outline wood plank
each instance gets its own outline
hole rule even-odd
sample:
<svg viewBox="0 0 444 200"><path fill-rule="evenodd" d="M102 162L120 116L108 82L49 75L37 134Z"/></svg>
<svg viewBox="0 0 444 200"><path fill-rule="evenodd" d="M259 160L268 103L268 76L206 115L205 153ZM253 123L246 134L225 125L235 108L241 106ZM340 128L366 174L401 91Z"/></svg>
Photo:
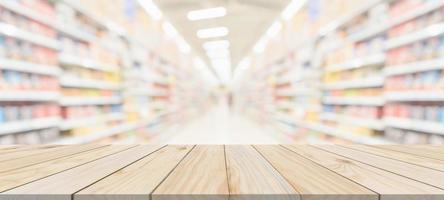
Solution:
<svg viewBox="0 0 444 200"><path fill-rule="evenodd" d="M347 145L344 147L354 149L366 152L380 156L405 162L417 165L434 169L441 171L444 171L444 160L440 160L424 157L419 156L406 153L377 148L376 147L360 145Z"/></svg>
<svg viewBox="0 0 444 200"><path fill-rule="evenodd" d="M229 194L224 153L224 146L197 146L187 156L156 190L152 193L152 200L203 200L210 200L229 199Z"/></svg>
<svg viewBox="0 0 444 200"><path fill-rule="evenodd" d="M10 160L6 161L0 162L0 172L4 172L29 166L45 162L47 161L64 157L91 150L102 147L104 145L81 145L79 146L67 146L52 148L47 151L41 152L38 154L32 155L28 155L28 156Z"/></svg>
<svg viewBox="0 0 444 200"><path fill-rule="evenodd" d="M423 199L444 199L444 190L398 175L363 163L316 148L311 146L285 145L285 147L304 157L325 167L343 176L380 194L380 200L386 200Z"/></svg>
<svg viewBox="0 0 444 200"><path fill-rule="evenodd" d="M149 199L151 194L154 190L167 176L190 151L194 146L168 146L140 160L129 166L124 168L75 194L74 196L74 200L102 200L115 199L124 200Z"/></svg>
<svg viewBox="0 0 444 200"><path fill-rule="evenodd" d="M56 150L57 149L66 148L65 146L61 146L52 145L48 146L32 146L28 148L25 147L17 149L13 149L8 151L6 151L0 155L0 162L16 159L39 154L45 153Z"/></svg>
<svg viewBox="0 0 444 200"><path fill-rule="evenodd" d="M68 156L34 165L10 171L0 173L0 192L4 192L11 189L25 184L36 180L41 179L68 169L76 167L81 165L112 154L128 149L135 146L134 144L130 146L106 146L95 149L77 154Z"/></svg>
<svg viewBox="0 0 444 200"><path fill-rule="evenodd" d="M153 146L146 145L142 146L138 146L89 163L80 166L64 172L53 175L0 194L0 199L14 200L18 199L23 200L71 200L71 195L117 171L145 157L162 147L160 146Z"/></svg>
<svg viewBox="0 0 444 200"><path fill-rule="evenodd" d="M229 145L225 146L228 180L229 182L230 200L264 199L300 199L297 191L274 169L272 165L267 162L252 146Z"/></svg>
<svg viewBox="0 0 444 200"><path fill-rule="evenodd" d="M333 153L335 153L348 158L376 167L407 177L425 183L444 189L444 172L439 171L399 161L375 155L352 149L347 148L340 146L327 145L323 146L321 145L317 147Z"/></svg>
<svg viewBox="0 0 444 200"><path fill-rule="evenodd" d="M326 199L333 200L377 200L379 195L362 186L355 183L350 180L331 171L291 151L280 146L255 146L256 149L272 164L301 195L301 199L318 200L322 200Z"/></svg>
<svg viewBox="0 0 444 200"><path fill-rule="evenodd" d="M403 152L411 154L435 159L444 160L444 146L437 146L429 147L422 145L410 145L406 146L402 145L378 145L377 147L391 150L396 151Z"/></svg>

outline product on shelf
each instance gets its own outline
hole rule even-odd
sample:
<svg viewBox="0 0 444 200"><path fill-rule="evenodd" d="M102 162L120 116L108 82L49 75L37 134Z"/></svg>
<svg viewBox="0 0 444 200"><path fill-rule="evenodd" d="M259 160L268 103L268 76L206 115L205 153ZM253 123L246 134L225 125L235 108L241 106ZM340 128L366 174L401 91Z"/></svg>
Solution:
<svg viewBox="0 0 444 200"><path fill-rule="evenodd" d="M15 122L29 120L50 118L59 116L59 109L58 104L34 103L7 102L9 103L4 103L0 104L0 124L10 122Z"/></svg>
<svg viewBox="0 0 444 200"><path fill-rule="evenodd" d="M424 133L417 132L413 131L390 128L385 130L385 136L391 141L403 144L426 144L443 145L444 143L444 136L437 135Z"/></svg>
<svg viewBox="0 0 444 200"><path fill-rule="evenodd" d="M329 105L325 105L322 110L326 113L332 113L347 116L351 118L355 117L359 119L380 119L383 115L382 108L369 106L349 106L333 105L335 106Z"/></svg>
<svg viewBox="0 0 444 200"><path fill-rule="evenodd" d="M104 105L102 106L79 106L63 107L61 113L61 114L63 118L68 120L73 119L79 119L86 118L94 116L99 116L108 115L114 113L121 113L122 109L120 105Z"/></svg>
<svg viewBox="0 0 444 200"><path fill-rule="evenodd" d="M385 87L387 91L439 91L444 89L444 70L433 70L431 71L423 72L403 75L388 77L386 80Z"/></svg>
<svg viewBox="0 0 444 200"><path fill-rule="evenodd" d="M59 136L59 130L56 128L48 128L50 129L36 130L22 133L5 135L0 135L0 145L4 145L23 144L29 145L42 144L49 143L55 141Z"/></svg>
<svg viewBox="0 0 444 200"><path fill-rule="evenodd" d="M0 90L5 91L12 91L17 92L26 91L43 92L54 91L58 91L59 87L58 79L55 77L35 74L19 72L14 71L10 70L0 70Z"/></svg>

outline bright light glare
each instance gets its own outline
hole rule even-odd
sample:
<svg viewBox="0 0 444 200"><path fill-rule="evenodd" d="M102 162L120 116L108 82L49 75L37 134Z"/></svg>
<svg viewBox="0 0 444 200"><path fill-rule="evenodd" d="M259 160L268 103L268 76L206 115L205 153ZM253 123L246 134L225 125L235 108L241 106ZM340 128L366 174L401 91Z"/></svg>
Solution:
<svg viewBox="0 0 444 200"><path fill-rule="evenodd" d="M274 37L281 31L282 27L282 23L279 21L277 21L273 23L267 31L266 33L269 38L273 38Z"/></svg>
<svg viewBox="0 0 444 200"><path fill-rule="evenodd" d="M228 28L224 27L214 27L216 28L201 29L197 31L197 36L200 38L204 39L209 38L222 37L228 35L229 31Z"/></svg>
<svg viewBox="0 0 444 200"><path fill-rule="evenodd" d="M238 70L240 71L245 70L251 66L251 59L249 58L245 58L243 59L239 62L239 63L237 67L237 71Z"/></svg>
<svg viewBox="0 0 444 200"><path fill-rule="evenodd" d="M222 83L226 84L230 82L231 80L231 61L228 59L216 59L211 61L212 63L213 68L216 72L218 75L218 76L222 82Z"/></svg>
<svg viewBox="0 0 444 200"><path fill-rule="evenodd" d="M264 37L260 39L254 47L253 49L255 53L259 54L265 51L265 50L267 43L268 43L266 38Z"/></svg>
<svg viewBox="0 0 444 200"><path fill-rule="evenodd" d="M219 58L228 58L230 57L230 53L229 50L225 49L223 49L219 50L207 51L207 55L210 59Z"/></svg>
<svg viewBox="0 0 444 200"><path fill-rule="evenodd" d="M189 20L193 21L207 19L216 18L225 16L227 12L225 8L223 7L218 7L214 8L204 9L192 11L188 12L187 17Z"/></svg>
<svg viewBox="0 0 444 200"><path fill-rule="evenodd" d="M304 5L307 1L308 0L292 0L290 4L285 8L281 15L282 18L287 21L291 19Z"/></svg>
<svg viewBox="0 0 444 200"><path fill-rule="evenodd" d="M203 44L203 48L208 51L218 49L227 49L231 46L230 45L229 41L225 40L220 40L216 41L212 41L206 42Z"/></svg>
<svg viewBox="0 0 444 200"><path fill-rule="evenodd" d="M138 0L138 1L141 6L145 11L147 13L155 20L160 20L162 17L162 13L155 3L151 0Z"/></svg>
<svg viewBox="0 0 444 200"><path fill-rule="evenodd" d="M182 53L186 54L190 53L191 49L190 45L182 38L180 37L177 41L179 49Z"/></svg>
<svg viewBox="0 0 444 200"><path fill-rule="evenodd" d="M172 38L176 37L178 34L178 32L171 23L167 22L165 22L162 24L162 28L167 35Z"/></svg>

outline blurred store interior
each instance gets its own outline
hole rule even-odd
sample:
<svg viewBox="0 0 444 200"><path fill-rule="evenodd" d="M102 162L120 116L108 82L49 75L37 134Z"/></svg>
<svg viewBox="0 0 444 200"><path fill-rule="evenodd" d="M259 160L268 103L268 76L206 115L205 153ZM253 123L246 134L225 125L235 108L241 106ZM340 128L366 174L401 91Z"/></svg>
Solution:
<svg viewBox="0 0 444 200"><path fill-rule="evenodd" d="M0 144L84 144L88 143L119 144L333 144L444 144L444 0L188 0L0 0Z"/></svg>

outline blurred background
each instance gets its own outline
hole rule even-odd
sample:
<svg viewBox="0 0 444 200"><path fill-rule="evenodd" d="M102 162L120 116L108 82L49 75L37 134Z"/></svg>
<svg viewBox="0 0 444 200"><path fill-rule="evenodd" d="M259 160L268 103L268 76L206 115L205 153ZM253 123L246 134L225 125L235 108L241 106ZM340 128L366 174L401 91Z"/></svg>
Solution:
<svg viewBox="0 0 444 200"><path fill-rule="evenodd" d="M102 143L125 144L133 143L152 144L267 144L292 143L304 144L347 143L376 144L444 144L444 0L170 0L0 0L0 144L69 144Z"/></svg>

